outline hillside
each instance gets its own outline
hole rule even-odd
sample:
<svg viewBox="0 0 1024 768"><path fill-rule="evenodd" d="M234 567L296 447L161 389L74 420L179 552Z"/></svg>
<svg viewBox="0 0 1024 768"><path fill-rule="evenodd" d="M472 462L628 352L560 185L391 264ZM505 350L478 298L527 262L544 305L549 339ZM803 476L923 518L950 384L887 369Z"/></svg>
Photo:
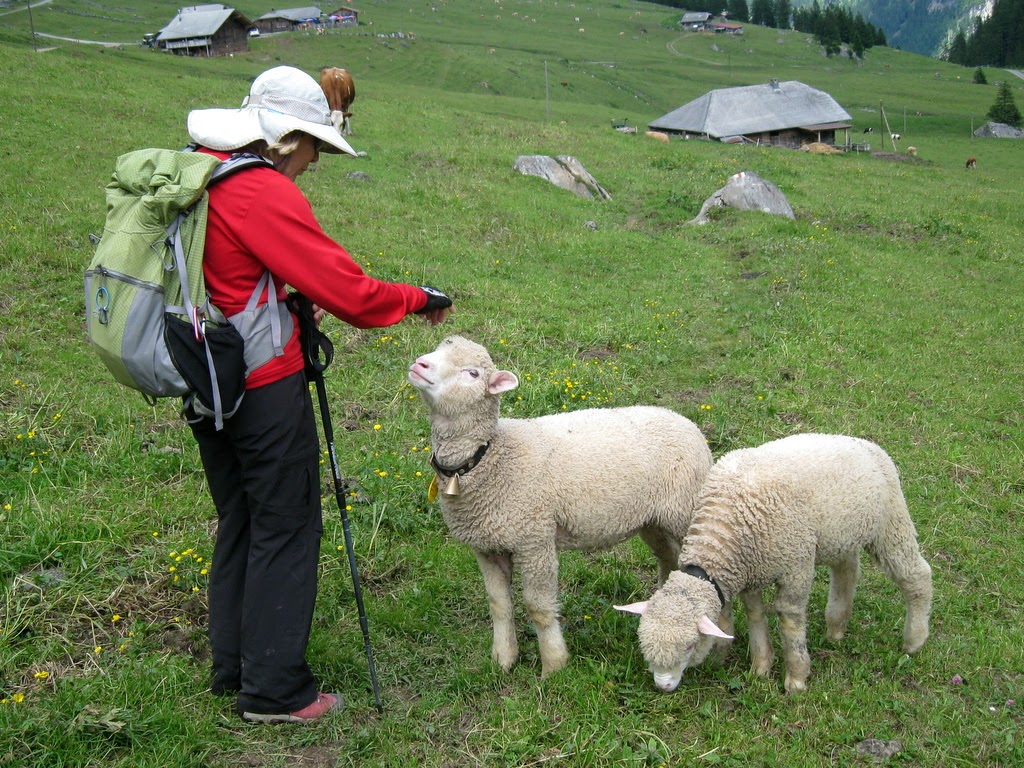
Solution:
<svg viewBox="0 0 1024 768"><path fill-rule="evenodd" d="M848 0L847 4L871 23L881 27L885 32L889 45L908 51L931 56L938 55L948 35L977 15L991 9L991 0L980 2L976 0ZM796 5L810 4L797 1Z"/></svg>
<svg viewBox="0 0 1024 768"><path fill-rule="evenodd" d="M1020 544L1024 539L1024 426L1019 399L1024 366L1020 142L972 137L1008 74L988 67L988 86L974 84L971 70L906 51L874 47L860 60L825 56L807 35L748 26L742 38L679 32L674 10L631 0L366 0L359 29L263 36L245 53L214 59L177 57L145 49L137 42L175 12L168 0L57 0L34 8L35 40L25 9L0 9L0 502L0 765L22 768L365 768L652 768L656 766L864 766L889 753L886 765L987 768L1021 765ZM455 313L436 329L412 318L387 328L359 330L329 316L321 326L336 346L326 385L385 712L375 709L336 496L323 456L320 578L309 660L324 689L345 695L345 712L309 728L243 724L231 698L211 695L207 636L209 567L217 521L194 441L173 400L151 404L113 381L84 339L83 273L106 214L105 191L117 155L139 147L185 145L189 110L238 105L256 74L278 64L347 67L356 79L352 144L364 157L324 157L298 181L320 223L368 273L383 279L439 287L455 300ZM452 332L480 341L521 383L502 397L502 415L523 418L595 407L659 404L696 422L714 455L799 432L844 433L872 439L893 456L935 585L931 636L919 654L901 653L903 609L897 590L866 555L848 634L840 643L826 639L827 571L815 580L807 622L812 674L806 696L785 694L780 655L767 678L751 674L744 608L737 609L737 639L721 658L688 671L674 694L658 692L638 647L636 621L611 607L648 598L655 588L656 563L637 539L600 553L563 552L558 569L561 623L572 655L567 669L542 680L537 641L515 580L520 662L506 674L492 662L489 605L475 556L452 538L429 491L431 434L425 406L407 382L407 367ZM853 118L855 136L871 150L830 155L700 140L660 141L611 129L624 120L639 127L715 87L764 83L795 79L830 93ZM721 207L703 227L688 224L708 198L739 172L754 172L785 194L795 219ZM610 192L611 200L584 199L512 168L523 154L572 155ZM609 482L641 491L646 477L616 477L614 444L603 454ZM262 0L244 9L255 17L273 6Z"/></svg>

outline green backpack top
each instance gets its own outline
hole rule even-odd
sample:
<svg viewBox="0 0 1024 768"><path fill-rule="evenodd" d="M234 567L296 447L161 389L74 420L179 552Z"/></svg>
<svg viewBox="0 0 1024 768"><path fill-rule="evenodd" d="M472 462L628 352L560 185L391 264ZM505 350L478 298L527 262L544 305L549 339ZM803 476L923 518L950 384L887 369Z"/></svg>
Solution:
<svg viewBox="0 0 1024 768"><path fill-rule="evenodd" d="M245 312L228 320L210 303L203 274L203 256L208 215L207 186L241 169L272 164L257 155L238 154L223 162L210 154L164 149L144 149L120 155L106 190L107 216L84 282L88 339L117 382L142 392L151 403L160 397L183 397L196 413L214 417L218 430L240 404L246 373L283 351L283 343L292 333L291 314L276 299L276 290L269 270L255 287ZM269 287L267 304L257 306L264 289Z"/></svg>

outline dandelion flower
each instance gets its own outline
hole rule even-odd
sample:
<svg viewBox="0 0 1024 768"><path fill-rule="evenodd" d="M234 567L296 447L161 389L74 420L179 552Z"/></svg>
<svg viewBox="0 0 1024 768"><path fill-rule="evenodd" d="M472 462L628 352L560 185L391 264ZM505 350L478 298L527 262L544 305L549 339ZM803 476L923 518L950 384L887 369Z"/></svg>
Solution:
<svg viewBox="0 0 1024 768"><path fill-rule="evenodd" d="M34 678L42 680L49 677L49 672L45 670L41 670L33 674Z"/></svg>
<svg viewBox="0 0 1024 768"><path fill-rule="evenodd" d="M23 702L25 698L25 694L18 692L20 693L16 693L11 697L13 702L16 704L19 704Z"/></svg>

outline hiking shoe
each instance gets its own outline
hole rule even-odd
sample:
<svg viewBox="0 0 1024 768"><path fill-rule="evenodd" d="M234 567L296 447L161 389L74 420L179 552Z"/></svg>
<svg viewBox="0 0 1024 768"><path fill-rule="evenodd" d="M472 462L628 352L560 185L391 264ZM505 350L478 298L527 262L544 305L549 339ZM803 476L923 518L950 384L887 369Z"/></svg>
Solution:
<svg viewBox="0 0 1024 768"><path fill-rule="evenodd" d="M251 722L270 723L308 723L313 722L323 717L332 711L344 708L344 700L340 694L319 693L313 703L293 713L258 713L245 711L241 715L243 719Z"/></svg>

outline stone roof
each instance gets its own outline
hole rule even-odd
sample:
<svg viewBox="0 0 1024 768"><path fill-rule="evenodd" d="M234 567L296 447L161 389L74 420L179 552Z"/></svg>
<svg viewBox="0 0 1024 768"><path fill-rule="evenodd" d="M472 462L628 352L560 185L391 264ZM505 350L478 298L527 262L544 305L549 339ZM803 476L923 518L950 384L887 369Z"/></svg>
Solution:
<svg viewBox="0 0 1024 768"><path fill-rule="evenodd" d="M238 17L243 25L248 25L249 21L234 9L218 4L208 4L181 8L178 13L158 34L157 40L166 42L176 40L207 38L213 36L223 25L230 18L234 15Z"/></svg>
<svg viewBox="0 0 1024 768"><path fill-rule="evenodd" d="M852 124L852 117L828 94L797 81L773 82L765 84L712 90L703 96L651 122L648 127L653 130L702 134L715 138L826 125L837 127L847 127Z"/></svg>
<svg viewBox="0 0 1024 768"><path fill-rule="evenodd" d="M259 17L258 20L267 20L279 18L295 22L300 22L310 18L315 19L319 19L323 13L319 7L312 6L279 10L272 11Z"/></svg>

